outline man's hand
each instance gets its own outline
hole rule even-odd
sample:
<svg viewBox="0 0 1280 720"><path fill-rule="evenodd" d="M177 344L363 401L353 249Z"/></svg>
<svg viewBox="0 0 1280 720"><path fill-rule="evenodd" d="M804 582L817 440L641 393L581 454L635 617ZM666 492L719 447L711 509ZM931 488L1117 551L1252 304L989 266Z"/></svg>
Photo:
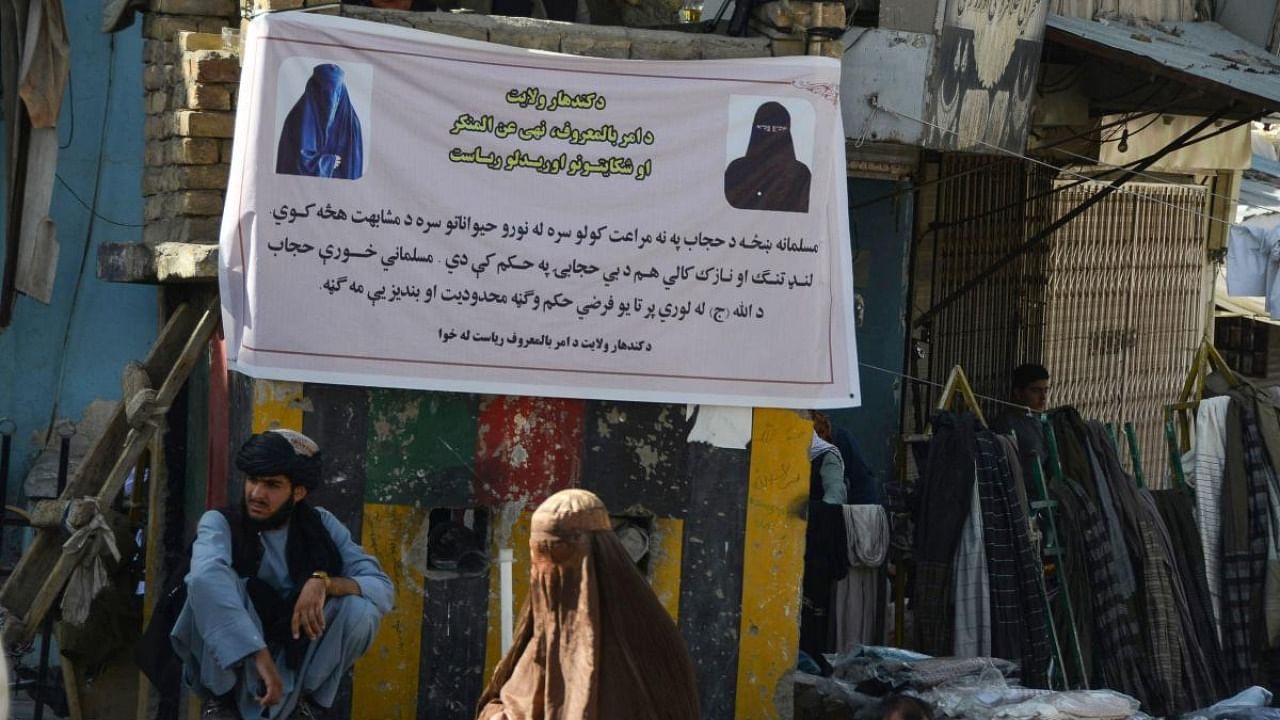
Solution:
<svg viewBox="0 0 1280 720"><path fill-rule="evenodd" d="M298 639L301 632L305 632L308 638L313 640L319 638L325 630L324 606L327 595L326 584L324 580L319 578L311 578L304 584L294 608L291 624L292 635L294 639Z"/></svg>
<svg viewBox="0 0 1280 720"><path fill-rule="evenodd" d="M264 648L254 653L254 660L257 672L265 684L264 694L258 697L259 704L266 707L278 704L283 698L283 684L275 664L268 649Z"/></svg>

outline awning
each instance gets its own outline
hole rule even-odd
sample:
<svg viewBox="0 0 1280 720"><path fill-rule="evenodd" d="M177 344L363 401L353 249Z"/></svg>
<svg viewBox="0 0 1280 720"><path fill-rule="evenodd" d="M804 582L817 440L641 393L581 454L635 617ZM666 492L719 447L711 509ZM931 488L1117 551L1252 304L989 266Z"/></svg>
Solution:
<svg viewBox="0 0 1280 720"><path fill-rule="evenodd" d="M1186 85L1201 88L1220 98L1237 100L1255 109L1280 109L1280 58L1211 22L1171 22L1132 24L1117 20L1093 20L1049 14L1046 27L1046 42L1074 48L1124 65L1129 68L1172 79Z"/></svg>

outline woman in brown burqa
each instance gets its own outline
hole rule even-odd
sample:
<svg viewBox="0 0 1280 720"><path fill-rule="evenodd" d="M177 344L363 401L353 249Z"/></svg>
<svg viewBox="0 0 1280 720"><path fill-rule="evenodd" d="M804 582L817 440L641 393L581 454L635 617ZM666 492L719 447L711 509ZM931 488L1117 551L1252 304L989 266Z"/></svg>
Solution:
<svg viewBox="0 0 1280 720"><path fill-rule="evenodd" d="M685 644L672 621L613 532L607 509L599 498L586 490L572 489L555 493L533 513L531 532L531 578L529 596L515 632L513 645L499 664L479 704L478 720L695 720L700 716L692 664Z"/></svg>

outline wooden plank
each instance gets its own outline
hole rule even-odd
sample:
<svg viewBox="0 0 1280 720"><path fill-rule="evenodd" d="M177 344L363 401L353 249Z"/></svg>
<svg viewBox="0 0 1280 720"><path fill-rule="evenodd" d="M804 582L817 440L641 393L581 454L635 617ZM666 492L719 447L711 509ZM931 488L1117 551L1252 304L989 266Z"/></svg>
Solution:
<svg viewBox="0 0 1280 720"><path fill-rule="evenodd" d="M59 594L77 562L58 549L56 560L48 574L42 577L20 577L16 571L5 584L6 589L17 583L34 583L37 589L28 606L21 608L4 603L18 618L25 638L31 637ZM157 392L157 406L166 407L172 404L219 319L219 310L211 306L205 312L193 333L187 337L182 349ZM104 507L109 505L120 492L126 477L141 455L154 433L156 426L148 425L140 429L129 429L124 443L99 488L83 494L97 497ZM46 539L46 548L55 541L60 543L61 531L43 531L37 540ZM77 479L86 477L78 472ZM63 497L72 490L69 486ZM29 549L24 559L33 552Z"/></svg>
<svg viewBox="0 0 1280 720"><path fill-rule="evenodd" d="M687 475L689 488L689 511L685 519L679 612L679 627L688 645L698 683L702 716L706 720L732 720L734 716L742 607L736 601L743 593L743 542L746 525L750 458L748 450L716 447L703 442L688 445Z"/></svg>
<svg viewBox="0 0 1280 720"><path fill-rule="evenodd" d="M776 702L790 706L791 688L779 686L795 667L798 652L801 587L806 524L796 509L804 506L808 496L809 468L807 453L813 425L790 410L760 409L754 410L743 580L742 611L736 709L737 717L766 719L786 716Z"/></svg>
<svg viewBox="0 0 1280 720"><path fill-rule="evenodd" d="M60 531L40 531L19 561L9 579L0 590L0 603L20 619L26 615L40 588L40 583L54 571L65 538ZM81 497L94 493L95 485L108 470L129 432L122 405L118 403L102 434L87 453L62 494L63 498ZM166 323L143 364L155 387L164 381L164 373L172 366L199 318L195 309L186 304L178 307ZM5 634L15 632L33 632L11 623Z"/></svg>

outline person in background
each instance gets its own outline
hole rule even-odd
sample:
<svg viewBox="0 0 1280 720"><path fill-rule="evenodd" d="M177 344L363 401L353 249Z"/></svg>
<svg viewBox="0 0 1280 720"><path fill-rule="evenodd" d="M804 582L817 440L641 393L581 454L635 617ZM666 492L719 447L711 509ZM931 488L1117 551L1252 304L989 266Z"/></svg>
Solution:
<svg viewBox="0 0 1280 720"><path fill-rule="evenodd" d="M998 433L1015 435L1024 467L1028 467L1032 459L1042 463L1047 456L1047 448L1039 416L1047 411L1050 375L1047 369L1041 364L1022 364L1014 369L1012 376L1011 406L1007 406L1004 411L992 424L992 429Z"/></svg>

